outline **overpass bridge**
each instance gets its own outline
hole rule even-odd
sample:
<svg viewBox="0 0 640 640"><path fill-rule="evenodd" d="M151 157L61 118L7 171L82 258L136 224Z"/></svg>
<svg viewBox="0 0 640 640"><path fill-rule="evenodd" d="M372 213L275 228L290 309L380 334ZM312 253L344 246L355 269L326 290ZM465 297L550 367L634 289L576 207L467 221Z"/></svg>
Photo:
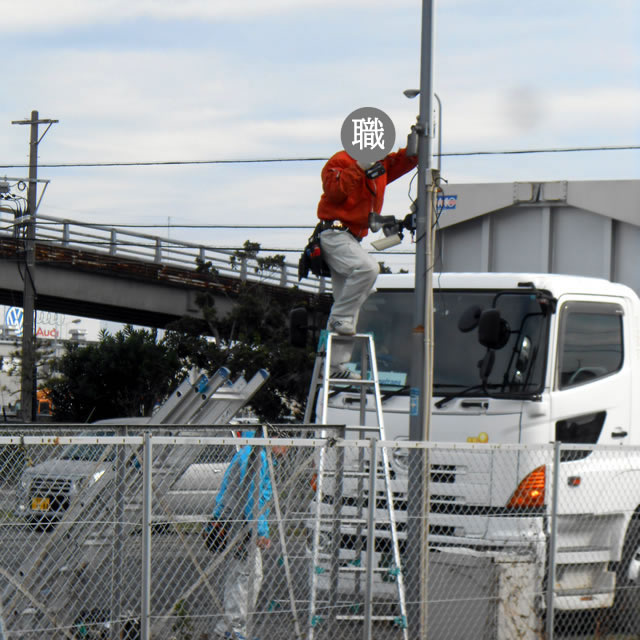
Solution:
<svg viewBox="0 0 640 640"><path fill-rule="evenodd" d="M321 308L330 306L330 282L312 277L297 281L297 265L285 264L269 267L258 257L241 255L233 250L217 249L119 228L79 222L42 215L37 215L35 248L36 264L33 273L36 295L36 309L161 328L184 315L198 316L200 312L196 300L203 292L212 295L219 313L223 314L230 309L242 283L251 283L264 290L270 290L277 295L296 286L301 296ZM13 213L0 210L0 304L22 306L24 263L23 219L15 221Z"/></svg>

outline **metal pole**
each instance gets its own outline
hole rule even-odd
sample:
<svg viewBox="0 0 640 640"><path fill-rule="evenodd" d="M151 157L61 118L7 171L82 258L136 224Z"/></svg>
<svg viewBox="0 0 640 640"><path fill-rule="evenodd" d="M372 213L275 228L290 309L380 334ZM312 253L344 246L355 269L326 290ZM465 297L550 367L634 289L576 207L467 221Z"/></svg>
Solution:
<svg viewBox="0 0 640 640"><path fill-rule="evenodd" d="M431 184L431 152L433 100L432 79L433 60L434 0L423 0L422 15L421 71L420 84L420 111L416 128L418 135L418 186L416 220L416 250L414 326L411 339L413 357L410 372L410 440L429 440L430 420L430 402L432 383L432 281L432 224L431 193L427 191ZM407 587L413 603L408 609L409 627L412 638L426 638L427 628L427 583L428 565L427 534L428 480L427 456L425 450L415 450L410 457L410 465L408 496L407 563L408 572Z"/></svg>
<svg viewBox="0 0 640 640"><path fill-rule="evenodd" d="M558 498L559 484L558 480L560 464L560 442L554 442L554 454L553 471L550 531L548 568L546 602L546 636L547 640L553 640L554 634L554 600L556 565L557 522L558 508Z"/></svg>
<svg viewBox="0 0 640 640"><path fill-rule="evenodd" d="M35 275L35 217L37 197L37 157L38 135L38 111L32 111L30 126L30 152L29 179L27 195L27 215L25 249L25 267L23 287L23 325L22 348L21 387L21 409L24 422L35 422L35 416L33 411L34 397L35 342L34 329L35 291L34 279Z"/></svg>
<svg viewBox="0 0 640 640"><path fill-rule="evenodd" d="M121 586L124 574L125 532L124 527L125 507L126 471L126 456L125 445L118 445L116 457L116 482L114 538L114 568L111 595L111 607L113 624L111 637L117 639L121 637L122 617L122 591ZM126 436L128 431L126 426L119 429L119 435Z"/></svg>
<svg viewBox="0 0 640 640"><path fill-rule="evenodd" d="M142 581L141 604L141 618L140 622L141 640L150 640L150 627L151 575L151 553L152 501L152 451L151 434L147 431L144 436L143 467L143 493L142 526Z"/></svg>
<svg viewBox="0 0 640 640"><path fill-rule="evenodd" d="M375 519L377 467L377 441L371 437L370 442L369 496L368 503L368 517L367 521L368 531L367 539L366 574L363 640L371 640L372 636L372 613L373 572L375 547Z"/></svg>
<svg viewBox="0 0 640 640"><path fill-rule="evenodd" d="M35 293L35 224L37 209L37 156L40 139L38 135L38 124L49 124L42 137L44 137L50 126L59 120L39 119L38 111L33 110L30 120L12 121L12 124L30 125L30 136L29 173L27 197L27 217L25 239L25 264L23 288L23 324L21 378L21 413L23 422L27 423L35 421L36 414L35 373L35 342L34 327Z"/></svg>
<svg viewBox="0 0 640 640"><path fill-rule="evenodd" d="M258 449L252 463L252 468L248 468L252 458L250 456L245 473L253 475L253 490L251 499L247 494L246 499L252 501L251 530L252 530L251 543L248 555L249 569L249 578L248 582L246 608L247 613L246 628L248 638L253 638L253 628L254 624L255 606L257 594L255 590L256 566L259 560L261 564L261 552L257 544L258 535L259 502L260 496L261 484L262 450ZM251 489L251 484L247 483L247 492ZM252 450L257 451L254 445ZM260 560L257 559L260 554Z"/></svg>

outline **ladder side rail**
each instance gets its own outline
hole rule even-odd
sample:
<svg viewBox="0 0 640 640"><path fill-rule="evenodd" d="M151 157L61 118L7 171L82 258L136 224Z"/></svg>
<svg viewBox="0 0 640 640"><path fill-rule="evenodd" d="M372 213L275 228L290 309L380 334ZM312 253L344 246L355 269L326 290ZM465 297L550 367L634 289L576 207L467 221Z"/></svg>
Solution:
<svg viewBox="0 0 640 640"><path fill-rule="evenodd" d="M188 424L207 402L213 393L223 385L228 379L229 371L226 367L221 367L206 384L203 389L194 386L194 392L187 396L187 401L179 406L176 411L169 416L164 420L164 424Z"/></svg>
<svg viewBox="0 0 640 640"><path fill-rule="evenodd" d="M311 416L316 406L318 386L317 382L320 374L320 371L323 365L322 358L322 354L319 349L316 353L316 357L314 361L314 366L311 379L310 388L305 409L303 421L304 424L311 424Z"/></svg>
<svg viewBox="0 0 640 640"><path fill-rule="evenodd" d="M218 399L212 398L207 411L198 416L197 424L228 424L242 408L246 405L268 380L270 374L265 370L261 368L241 390L236 398L232 397L223 404L219 402L220 395Z"/></svg>
<svg viewBox="0 0 640 640"><path fill-rule="evenodd" d="M242 399L244 390L246 389L248 383L244 377L240 376L233 382L221 387L216 391L193 417L192 424L197 425L208 425L221 423L219 417L230 404L234 400Z"/></svg>
<svg viewBox="0 0 640 640"><path fill-rule="evenodd" d="M408 640L406 598L399 544L395 511L391 481L389 454L387 447L382 447L382 454L384 478L387 506L388 510L394 562L396 573L396 581L401 614L401 623L404 639ZM384 424L382 403L379 382L379 377L373 337L369 335L369 349L371 356L370 360L374 382L376 410L380 431L380 440L386 440L386 436ZM370 495L369 508L375 509L375 494L372 502ZM377 474L377 468L372 471Z"/></svg>
<svg viewBox="0 0 640 640"><path fill-rule="evenodd" d="M242 376L233 384L228 392L219 389L211 394L206 402L217 411L215 420L209 421L205 419L211 415L211 411L199 411L191 424L226 424L230 419L223 419L222 411L226 411L232 417L244 406L267 379L269 375L263 370L259 371L248 384ZM154 469L154 489L160 498L164 489L169 489L197 458L201 451L201 447L195 445L191 446L183 446L177 454L173 453L172 448L167 446L167 455L173 454L170 465L164 468ZM225 400L222 404L214 398L227 394L232 400ZM237 385L238 389L237 393L233 393Z"/></svg>
<svg viewBox="0 0 640 640"><path fill-rule="evenodd" d="M345 447L339 447L337 453L335 479L334 486L333 515L332 532L331 530L332 549L330 571L330 600L329 604L331 612L338 612L337 608L339 596L340 543L341 533L341 514L343 506L343 490L345 458ZM335 637L340 634L336 633L329 633L330 637ZM336 615L332 615L332 623L336 622ZM342 437L344 441L345 434L343 431Z"/></svg>
<svg viewBox="0 0 640 640"><path fill-rule="evenodd" d="M201 371L194 382L190 375L179 387L181 394L168 411L158 411L152 418L150 423L155 425L168 424L187 424L191 416L198 411L199 407L227 381L230 371L225 367L220 367L210 379ZM154 490L158 490L166 484L163 478L174 478L191 464L197 455L196 451L188 451L186 446L181 453L181 460L170 447L158 447L154 455L153 465L154 469ZM166 464L169 457L172 457L170 466ZM173 394L178 396L178 390Z"/></svg>
<svg viewBox="0 0 640 640"><path fill-rule="evenodd" d="M356 535L355 539L354 552L356 559L360 561L365 550L365 538L364 534L365 516L365 479L363 475L359 475L357 481L356 505L357 511ZM366 380L368 368L367 364L371 357L368 349L369 343L366 339L360 340L361 344L361 370L362 380ZM360 426L366 426L367 392L367 388L361 384L360 391L359 422ZM354 596L357 601L362 598L362 582L359 575L355 580ZM362 447L358 451L358 469L363 470L367 453ZM371 503L371 494L369 497L369 506ZM378 418L377 430L379 430L379 420ZM373 498L375 505L375 492ZM364 437L364 433L359 437Z"/></svg>
<svg viewBox="0 0 640 640"><path fill-rule="evenodd" d="M322 447L319 452L317 466L315 501L315 513L312 543L312 552L309 609L308 640L313 640L315 628L321 618L317 615L319 570L319 553L323 499L323 489L326 460L326 447ZM331 349L331 334L328 333L322 366L317 368L317 376L322 368L323 379L321 395L322 400L320 416L322 425L327 425L328 390L330 375ZM320 438L326 438L327 432L323 428L320 433ZM312 382L312 387L317 387L317 379Z"/></svg>
<svg viewBox="0 0 640 640"><path fill-rule="evenodd" d="M193 369L190 373L174 391L170 396L149 419L148 424L161 424L176 408L180 404L187 400L186 396L191 392L196 382L201 379L204 373L202 370L192 377Z"/></svg>

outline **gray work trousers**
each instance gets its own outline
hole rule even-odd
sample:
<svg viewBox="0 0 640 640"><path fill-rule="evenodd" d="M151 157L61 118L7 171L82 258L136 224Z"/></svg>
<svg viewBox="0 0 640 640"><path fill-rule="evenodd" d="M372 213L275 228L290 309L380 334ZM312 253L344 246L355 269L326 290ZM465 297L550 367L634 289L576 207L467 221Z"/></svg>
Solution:
<svg viewBox="0 0 640 640"><path fill-rule="evenodd" d="M361 306L369 295L374 285L379 272L379 266L375 259L367 253L358 240L347 231L329 229L320 233L320 241L324 258L330 269L334 300L329 318L333 318L350 321L356 327ZM334 364L345 362L350 359L352 346L348 341L336 341L332 360Z"/></svg>

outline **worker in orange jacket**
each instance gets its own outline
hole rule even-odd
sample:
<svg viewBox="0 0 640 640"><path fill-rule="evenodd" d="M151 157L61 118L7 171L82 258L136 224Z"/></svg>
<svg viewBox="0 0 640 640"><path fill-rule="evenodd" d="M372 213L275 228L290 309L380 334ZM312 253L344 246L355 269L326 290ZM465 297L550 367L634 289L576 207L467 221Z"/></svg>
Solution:
<svg viewBox="0 0 640 640"><path fill-rule="evenodd" d="M329 330L345 336L354 335L360 309L371 290L379 272L379 264L361 247L361 240L368 234L371 217L381 215L386 185L417 167L417 158L406 156L406 148L389 154L380 161L366 165L355 160L345 151L341 151L332 156L322 169L323 192L318 207L317 214L320 221L320 239L324 260L328 264L331 274L334 301L328 323ZM360 377L343 364L350 358L350 347L337 342L331 367L331 377L350 379Z"/></svg>

